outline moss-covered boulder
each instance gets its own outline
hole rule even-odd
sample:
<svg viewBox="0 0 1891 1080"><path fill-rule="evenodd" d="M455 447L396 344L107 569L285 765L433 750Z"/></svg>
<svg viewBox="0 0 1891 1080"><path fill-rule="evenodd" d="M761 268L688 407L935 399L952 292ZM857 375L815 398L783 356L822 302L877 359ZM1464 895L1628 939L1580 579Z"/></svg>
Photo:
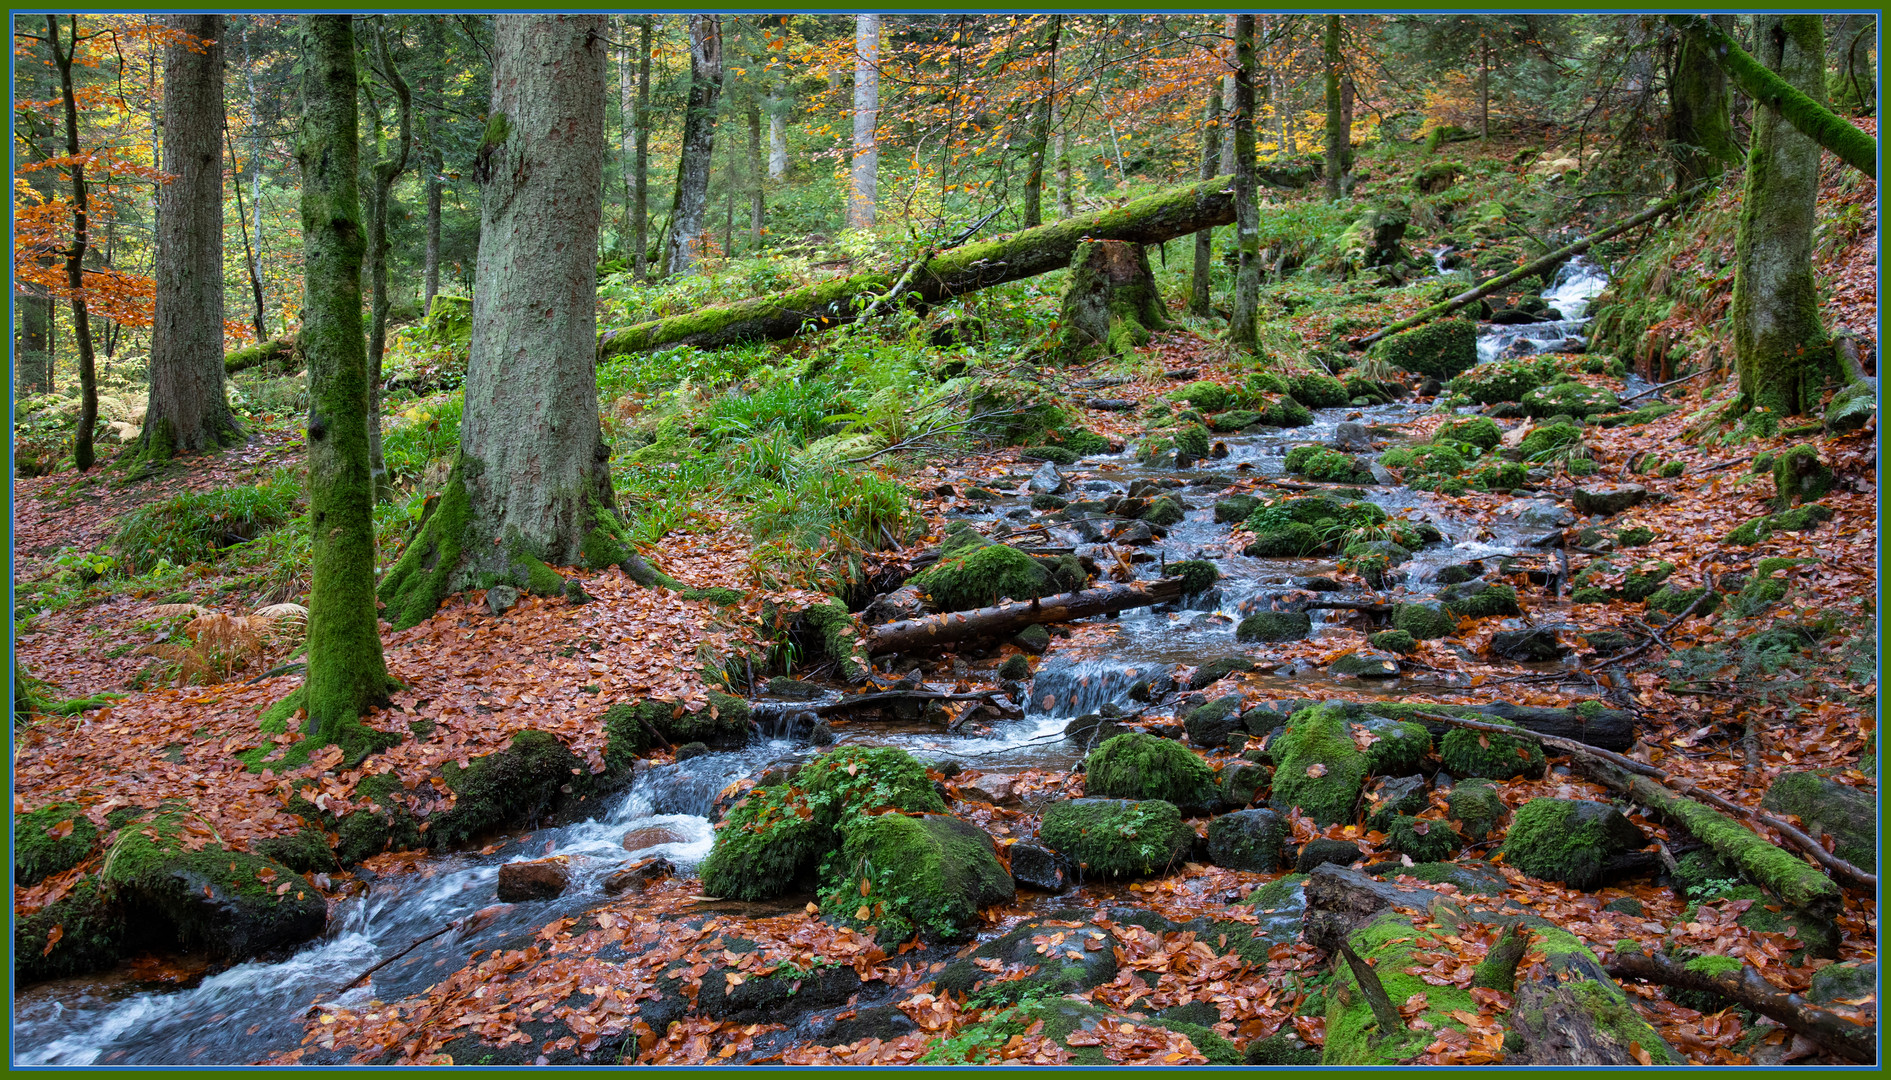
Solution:
<svg viewBox="0 0 1891 1080"><path fill-rule="evenodd" d="M1186 811L1209 811L1219 802L1219 792L1212 768L1202 758L1175 741L1140 733L1126 733L1106 740L1084 760L1086 794L1133 800L1162 800Z"/></svg>
<svg viewBox="0 0 1891 1080"><path fill-rule="evenodd" d="M1347 405L1353 396L1342 381L1334 376L1322 373L1303 373L1289 376L1286 380L1289 394L1296 400L1309 408L1327 408Z"/></svg>
<svg viewBox="0 0 1891 1080"><path fill-rule="evenodd" d="M18 985L109 969L125 957L131 944L125 913L94 876L84 876L63 898L33 912L16 915L14 925L14 975Z"/></svg>
<svg viewBox="0 0 1891 1080"><path fill-rule="evenodd" d="M1219 412L1230 407L1235 401L1235 391L1221 384L1201 379L1170 391L1166 396L1172 400L1185 402L1205 412Z"/></svg>
<svg viewBox="0 0 1891 1080"><path fill-rule="evenodd" d="M1235 433L1262 423L1262 413L1249 409L1233 409L1215 415L1208 420L1208 428L1215 433Z"/></svg>
<svg viewBox="0 0 1891 1080"><path fill-rule="evenodd" d="M1309 636L1312 630L1311 617L1307 612L1286 612L1266 611L1247 616L1237 625L1236 640L1243 643L1288 641L1301 640Z"/></svg>
<svg viewBox="0 0 1891 1080"><path fill-rule="evenodd" d="M1261 505L1261 500L1253 496L1238 494L1216 501L1214 505L1214 519L1216 523L1237 523L1245 521L1254 510Z"/></svg>
<svg viewBox="0 0 1891 1080"><path fill-rule="evenodd" d="M1189 711L1183 718L1184 728L1192 745L1205 748L1213 748L1225 745L1228 736L1242 728L1240 715L1241 695L1233 694L1215 700Z"/></svg>
<svg viewBox="0 0 1891 1080"><path fill-rule="evenodd" d="M1456 618L1440 603L1432 601L1403 603L1395 605L1392 616L1393 628L1404 632L1415 640L1429 640L1447 637L1456 632Z"/></svg>
<svg viewBox="0 0 1891 1080"><path fill-rule="evenodd" d="M1447 861L1456 855L1463 847L1463 840L1447 821L1401 814L1391 816L1386 828L1391 848L1419 863Z"/></svg>
<svg viewBox="0 0 1891 1080"><path fill-rule="evenodd" d="M1611 805L1595 801L1537 798L1517 809L1503 845L1505 863L1536 878L1566 882L1573 888L1588 890L1600 886L1607 878L1611 862L1624 854L1639 850L1649 842L1645 834Z"/></svg>
<svg viewBox="0 0 1891 1080"><path fill-rule="evenodd" d="M930 567L908 579L908 584L918 585L935 611L960 611L994 604L1003 599L1032 599L1059 591L1041 562L1026 553L1005 545L984 541L963 543L950 552L942 543L940 559Z"/></svg>
<svg viewBox="0 0 1891 1080"><path fill-rule="evenodd" d="M165 810L143 826L134 823L125 826L100 877L102 885L133 913L127 916L132 925L155 917L167 926L177 946L225 957L245 957L319 936L326 925L327 909L325 898L306 880L286 866L250 852L233 851L210 841L214 832L188 810ZM147 928L145 938L163 940Z"/></svg>
<svg viewBox="0 0 1891 1080"><path fill-rule="evenodd" d="M27 886L76 866L92 849L98 838L98 831L75 802L55 802L16 816L13 830L13 853L16 885Z"/></svg>
<svg viewBox="0 0 1891 1080"><path fill-rule="evenodd" d="M1369 772L1374 775L1401 776L1415 773L1432 747L1430 733L1422 723L1369 714L1355 716L1353 710L1358 706L1349 706L1347 710L1349 727L1356 745L1364 743L1363 751Z"/></svg>
<svg viewBox="0 0 1891 1080"><path fill-rule="evenodd" d="M1303 405L1291 397L1283 396L1264 403L1259 411L1261 423L1282 428L1294 428L1310 425L1313 421L1312 413Z"/></svg>
<svg viewBox="0 0 1891 1080"><path fill-rule="evenodd" d="M1093 927L1074 932L1068 923L1086 921L1090 913L1076 909L1056 909L1041 916L1030 918L1002 935L979 944L970 953L949 961L933 981L934 991L977 997L979 1004L1004 1004L1081 992L1106 983L1117 975L1116 938L1110 931ZM1025 978L995 982L981 961L1025 970ZM1062 933L1074 948L1047 951L1041 948L1043 940Z"/></svg>
<svg viewBox="0 0 1891 1080"><path fill-rule="evenodd" d="M1447 805L1450 817L1459 823L1461 833L1473 843L1482 842L1498 830L1509 817L1509 811L1501 796L1501 791L1486 778L1466 777L1453 786L1447 797Z"/></svg>
<svg viewBox="0 0 1891 1080"><path fill-rule="evenodd" d="M1449 386L1453 393L1465 395L1478 404L1490 405L1500 402L1520 402L1525 394L1539 387L1556 375L1555 361L1544 357L1532 357L1477 365L1452 379Z"/></svg>
<svg viewBox="0 0 1891 1080"><path fill-rule="evenodd" d="M1068 858L1082 877L1110 879L1136 878L1162 874L1184 863L1197 838L1174 805L1160 800L1135 801L1101 798L1082 798L1054 803L1045 810L1039 832L1040 841Z"/></svg>
<svg viewBox="0 0 1891 1080"><path fill-rule="evenodd" d="M831 890L823 895L822 908L838 921L874 924L881 942L903 941L917 934L930 941L957 941L975 936L981 909L1013 900L1016 886L997 859L991 837L973 824L948 815L909 816L893 813L867 817L849 827Z"/></svg>
<svg viewBox="0 0 1891 1080"><path fill-rule="evenodd" d="M1572 424L1564 423L1550 423L1535 426L1519 441L1519 448L1527 460L1539 460L1562 450L1579 446L1582 442L1582 429Z"/></svg>
<svg viewBox="0 0 1891 1080"><path fill-rule="evenodd" d="M1862 429L1874 418L1876 410L1876 392L1875 379L1865 382L1849 384L1837 391L1825 408L1822 418L1827 434L1842 434Z"/></svg>
<svg viewBox="0 0 1891 1080"><path fill-rule="evenodd" d="M1466 443L1488 451L1501 444L1502 432L1492 420L1484 417L1472 417L1447 421L1434 432L1433 441Z"/></svg>
<svg viewBox="0 0 1891 1080"><path fill-rule="evenodd" d="M1847 785L1815 772L1783 773L1767 790L1761 801L1762 807L1777 813L1797 816L1812 836L1830 835L1835 843L1834 854L1875 874L1877 837L1875 827L1877 801L1873 793Z"/></svg>
<svg viewBox="0 0 1891 1080"><path fill-rule="evenodd" d="M1406 654L1413 652L1416 648L1416 638L1406 630L1394 629L1379 632L1368 636L1368 642L1375 647L1395 653Z"/></svg>
<svg viewBox="0 0 1891 1080"><path fill-rule="evenodd" d="M1269 873L1279 869L1289 835L1287 827L1279 814L1269 809L1251 809L1223 815L1213 819L1208 826L1208 852L1210 860L1216 865L1235 870Z"/></svg>
<svg viewBox="0 0 1891 1080"><path fill-rule="evenodd" d="M1540 746L1532 740L1489 732L1454 727L1440 739L1439 752L1447 771L1458 777L1478 777L1498 780L1541 776L1545 767L1545 758ZM1491 723L1502 724L1507 723L1494 717L1478 717Z"/></svg>
<svg viewBox="0 0 1891 1080"><path fill-rule="evenodd" d="M1221 573L1213 561L1196 559L1167 564L1166 570L1167 576L1182 578L1184 595L1190 596L1199 594L1214 586L1220 579Z"/></svg>
<svg viewBox="0 0 1891 1080"><path fill-rule="evenodd" d="M1519 605L1515 588L1509 585L1496 585L1478 580L1448 586L1438 592L1437 596L1451 614L1459 618L1482 618L1504 616L1520 616L1522 611Z"/></svg>
<svg viewBox="0 0 1891 1080"><path fill-rule="evenodd" d="M1293 714L1284 730L1267 747L1276 762L1272 801L1277 808L1297 807L1321 826L1350 821L1369 767L1366 755L1356 747L1343 710L1330 705L1307 708Z"/></svg>
<svg viewBox="0 0 1891 1080"><path fill-rule="evenodd" d="M1831 491L1837 482L1834 474L1819 458L1817 448L1810 444L1797 444L1781 452L1774 459L1771 472L1776 494L1771 504L1774 510L1783 510L1796 504L1814 501Z"/></svg>
<svg viewBox="0 0 1891 1080"><path fill-rule="evenodd" d="M595 794L598 784L583 761L552 734L528 729L515 734L506 750L473 759L464 770L451 761L442 768L445 782L456 798L451 809L428 818L427 845L436 849L456 848L499 828L517 825L531 827L538 817L562 803Z"/></svg>
<svg viewBox="0 0 1891 1080"><path fill-rule="evenodd" d="M1173 497L1164 495L1152 500L1139 516L1141 520L1160 526L1166 527L1178 524L1185 519L1186 513L1181 503Z"/></svg>
<svg viewBox="0 0 1891 1080"><path fill-rule="evenodd" d="M1447 380L1474 366L1477 362L1476 343L1477 327L1474 322L1461 319L1441 319L1385 338L1373 346L1375 356L1401 369L1441 380Z"/></svg>
<svg viewBox="0 0 1891 1080"><path fill-rule="evenodd" d="M1369 465L1364 460L1349 454L1313 446L1297 447L1286 456L1285 465L1289 472L1312 480L1332 483L1361 485L1376 483Z"/></svg>
<svg viewBox="0 0 1891 1080"><path fill-rule="evenodd" d="M1613 391L1570 381L1535 389L1524 394L1521 403L1529 417L1549 417L1563 415L1581 419L1617 411L1621 405Z"/></svg>

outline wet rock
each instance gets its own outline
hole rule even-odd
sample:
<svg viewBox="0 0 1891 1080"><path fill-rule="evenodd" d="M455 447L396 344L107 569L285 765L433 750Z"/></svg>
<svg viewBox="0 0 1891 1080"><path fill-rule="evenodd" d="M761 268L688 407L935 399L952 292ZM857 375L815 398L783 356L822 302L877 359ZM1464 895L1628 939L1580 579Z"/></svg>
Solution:
<svg viewBox="0 0 1891 1080"><path fill-rule="evenodd" d="M1139 520L1131 523L1113 538L1116 543L1130 545L1152 544L1156 537L1156 530L1149 522Z"/></svg>
<svg viewBox="0 0 1891 1080"><path fill-rule="evenodd" d="M519 603L520 597L519 591L511 586L497 585L487 590L485 601L490 613L495 616L503 615Z"/></svg>
<svg viewBox="0 0 1891 1080"><path fill-rule="evenodd" d="M1582 636L1590 648L1597 656L1604 657L1615 655L1633 646L1638 640L1634 635L1624 631L1603 629L1587 631Z"/></svg>
<svg viewBox="0 0 1891 1080"><path fill-rule="evenodd" d="M1576 512L1583 515L1608 517L1643 503L1650 492L1643 486L1631 484L1602 484L1579 487L1574 490L1572 500Z"/></svg>
<svg viewBox="0 0 1891 1080"><path fill-rule="evenodd" d="M637 851L665 844L685 842L687 837L673 829L661 826L654 826L627 831L620 839L621 846L629 851ZM786 782L784 776L781 782Z"/></svg>
<svg viewBox="0 0 1891 1080"><path fill-rule="evenodd" d="M886 1005L847 1011L854 1014L835 1020L827 1029L811 1032L824 1045L850 1045L869 1039L888 1042L918 1030L917 1023L895 1005Z"/></svg>
<svg viewBox="0 0 1891 1080"><path fill-rule="evenodd" d="M958 788L960 798L997 805L1016 805L1021 801L1015 793L1016 777L999 774L986 774L969 784L961 783Z"/></svg>
<svg viewBox="0 0 1891 1080"><path fill-rule="evenodd" d="M1498 616L1520 616L1522 612L1514 587L1478 580L1445 587L1437 593L1437 598L1453 616L1463 618L1484 618Z"/></svg>
<svg viewBox="0 0 1891 1080"><path fill-rule="evenodd" d="M1216 523L1241 523L1262 503L1260 499L1249 495L1237 494L1217 501L1214 505L1214 519Z"/></svg>
<svg viewBox="0 0 1891 1080"><path fill-rule="evenodd" d="M1576 516L1552 500L1546 499L1513 499L1499 508L1495 515L1498 519L1529 527L1566 527L1575 523Z"/></svg>
<svg viewBox="0 0 1891 1080"><path fill-rule="evenodd" d="M1225 657L1209 661L1201 665L1190 677L1187 684L1189 690L1200 690L1232 674L1253 671L1255 666L1252 661L1238 657Z"/></svg>
<svg viewBox="0 0 1891 1080"><path fill-rule="evenodd" d="M617 895L633 889L641 890L653 882L675 875L678 869L668 858L652 857L637 861L611 873L602 881L602 889L608 895Z"/></svg>
<svg viewBox="0 0 1891 1080"><path fill-rule="evenodd" d="M1641 902L1633 897L1620 897L1605 904L1602 910L1641 918L1645 910ZM1816 973L1813 981L1817 981Z"/></svg>
<svg viewBox="0 0 1891 1080"><path fill-rule="evenodd" d="M1399 814L1417 814L1429 804L1424 777L1414 776L1384 778L1367 793L1368 825L1383 832L1392 816Z"/></svg>
<svg viewBox="0 0 1891 1080"><path fill-rule="evenodd" d="M1822 968L1813 975L1807 999L1814 1004L1829 1005L1876 996L1877 989L1878 964L1875 959L1867 962L1835 963Z"/></svg>
<svg viewBox="0 0 1891 1080"><path fill-rule="evenodd" d="M1394 628L1405 631L1415 639L1428 640L1447 637L1456 631L1456 620L1442 604L1434 601L1397 604L1394 608L1392 619Z"/></svg>
<svg viewBox="0 0 1891 1080"><path fill-rule="evenodd" d="M821 720L812 726L808 734L808 741L815 746L830 746L836 741L836 736L827 721Z"/></svg>
<svg viewBox="0 0 1891 1080"><path fill-rule="evenodd" d="M1481 842L1497 830L1511 815L1501 796L1501 790L1484 778L1469 778L1451 786L1447 802L1449 816L1460 823L1462 833L1472 842Z"/></svg>
<svg viewBox="0 0 1891 1080"><path fill-rule="evenodd" d="M675 748L675 760L679 762L708 754L712 751L704 742L689 742Z"/></svg>
<svg viewBox="0 0 1891 1080"><path fill-rule="evenodd" d="M1063 733L1066 740L1089 748L1117 735L1129 733L1131 729L1096 714L1086 714L1070 721L1066 726Z"/></svg>
<svg viewBox="0 0 1891 1080"><path fill-rule="evenodd" d="M1419 863L1445 861L1457 854L1463 846L1463 839L1447 822L1401 814L1391 816L1386 829L1389 847Z"/></svg>
<svg viewBox="0 0 1891 1080"><path fill-rule="evenodd" d="M1285 641L1302 640L1311 634L1311 616L1304 612L1284 612L1266 611L1247 616L1237 627L1236 638L1239 642Z"/></svg>
<svg viewBox="0 0 1891 1080"><path fill-rule="evenodd" d="M1029 491L1034 494L1060 495L1070 490L1070 485L1058 470L1054 462L1045 461L1031 476L1026 486Z"/></svg>
<svg viewBox="0 0 1891 1080"><path fill-rule="evenodd" d="M1051 893L1063 893L1073 885L1068 862L1058 853L1039 844L1021 841L1010 846L1008 852L1013 878L1019 885Z"/></svg>
<svg viewBox="0 0 1891 1080"><path fill-rule="evenodd" d="M1450 585L1459 584L1477 579L1485 572L1486 566L1480 559L1465 563L1443 566L1431 574L1429 580L1442 585Z"/></svg>
<svg viewBox="0 0 1891 1080"><path fill-rule="evenodd" d="M1565 882L1574 888L1590 891L1608 879L1612 863L1648 844L1647 835L1611 805L1595 801L1536 798L1517 810L1503 845L1504 863L1536 878Z"/></svg>
<svg viewBox="0 0 1891 1080"><path fill-rule="evenodd" d="M1547 662L1560 659L1570 653L1571 648L1562 638L1563 632L1574 628L1563 626L1541 626L1496 632L1490 642L1490 651L1497 656L1521 662Z"/></svg>
<svg viewBox="0 0 1891 1080"><path fill-rule="evenodd" d="M1335 426L1333 445L1338 450L1354 452L1364 452L1374 449L1373 442L1368 431L1364 425L1352 422L1343 422Z"/></svg>
<svg viewBox="0 0 1891 1080"><path fill-rule="evenodd" d="M1132 684L1127 694L1131 700L1148 703L1158 700L1175 688L1175 680L1166 672L1160 672L1149 679Z"/></svg>
<svg viewBox="0 0 1891 1080"><path fill-rule="evenodd" d="M1345 587L1342 583L1330 577L1324 576L1313 576L1295 579L1294 583L1296 587L1316 592L1337 592L1344 591Z"/></svg>
<svg viewBox="0 0 1891 1080"><path fill-rule="evenodd" d="M1140 732L1108 739L1086 757L1084 764L1086 792L1093 795L1127 799L1162 800L1190 812L1211 810L1219 801L1219 791L1212 769L1203 758L1174 741ZM1230 710L1238 707L1238 700L1224 706Z"/></svg>
<svg viewBox="0 0 1891 1080"><path fill-rule="evenodd" d="M1401 672L1400 666L1390 654L1371 649L1359 649L1340 657L1328 666L1328 672L1334 675L1364 678L1397 678Z"/></svg>
<svg viewBox="0 0 1891 1080"><path fill-rule="evenodd" d="M1824 423L1828 434L1840 434L1861 429L1869 423L1875 414L1876 404L1877 379L1873 378L1846 386L1836 392L1824 412Z"/></svg>
<svg viewBox="0 0 1891 1080"><path fill-rule="evenodd" d="M1184 726L1190 742L1197 747L1210 748L1223 746L1229 734L1239 729L1241 725L1240 715L1241 695L1235 694L1218 699L1192 710L1184 719Z"/></svg>
<svg viewBox="0 0 1891 1080"><path fill-rule="evenodd" d="M1280 815L1269 809L1251 809L1219 816L1209 823L1207 841L1209 858L1215 865L1234 870L1262 873L1271 873L1279 868L1289 832Z"/></svg>
<svg viewBox="0 0 1891 1080"><path fill-rule="evenodd" d="M497 886L498 900L511 903L554 898L563 894L569 883L568 859L562 855L549 858L504 864L500 867Z"/></svg>
<svg viewBox="0 0 1891 1080"><path fill-rule="evenodd" d="M765 687L767 694L774 697L786 698L792 700L810 700L822 696L823 691L818 685L782 676L769 679Z"/></svg>
<svg viewBox="0 0 1891 1080"><path fill-rule="evenodd" d="M1316 867L1329 863L1341 866L1351 866L1362 858L1361 848L1349 841L1320 838L1308 842L1299 852L1294 869L1296 873L1309 873Z"/></svg>
<svg viewBox="0 0 1891 1080"><path fill-rule="evenodd" d="M1804 824L1804 830L1816 838L1829 834L1835 841L1834 854L1870 872L1876 872L1876 800L1871 793L1811 772L1784 773L1769 787L1761 803L1763 808L1779 813L1797 815Z"/></svg>
<svg viewBox="0 0 1891 1080"><path fill-rule="evenodd" d="M1024 979L998 984L996 991L1012 1002L1027 996L1051 999L1104 984L1117 975L1116 947L1119 943L1111 932L1088 924L1093 910L1074 908L1058 908L1026 920L999 937L982 943L967 955L950 961L933 981L935 993L970 994L982 983L992 988L989 965L1018 966L1029 972ZM1044 948L1052 940L1056 945Z"/></svg>
<svg viewBox="0 0 1891 1080"><path fill-rule="evenodd" d="M1270 771L1260 765L1243 761L1237 761L1224 766L1221 772L1221 793L1223 804L1232 807L1247 807L1268 784L1271 777ZM1246 739L1241 735L1231 735L1229 739Z"/></svg>
<svg viewBox="0 0 1891 1080"><path fill-rule="evenodd" d="M823 909L845 914L862 900L861 880L868 880L875 903L872 921L883 944L903 940L918 932L927 941L963 940L975 935L982 909L1014 899L1015 883L997 860L991 837L971 822L945 814L912 815L880 814L849 827L844 834L843 865L874 867L868 878L846 880L837 892L823 897Z"/></svg>
<svg viewBox="0 0 1891 1080"><path fill-rule="evenodd" d="M1050 643L1050 632L1041 625L1033 625L1026 628L1011 638L1011 643L1033 655L1041 655L1048 650Z"/></svg>

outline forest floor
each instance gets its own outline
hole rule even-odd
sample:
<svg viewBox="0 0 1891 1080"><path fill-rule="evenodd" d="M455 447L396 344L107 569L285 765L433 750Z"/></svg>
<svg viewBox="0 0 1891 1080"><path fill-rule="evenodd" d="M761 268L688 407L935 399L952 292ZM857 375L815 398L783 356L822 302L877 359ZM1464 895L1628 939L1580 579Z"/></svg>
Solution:
<svg viewBox="0 0 1891 1080"><path fill-rule="evenodd" d="M1118 974L1076 994L1112 1021L1069 1034L931 986L952 951L883 941L825 919L807 896L748 906L707 899L694 877L671 877L461 959L464 965L402 1000L323 1004L271 1062L429 1062L625 1060L662 1065L757 1061L848 1065L977 1060L1058 1064L1093 1046L1110 1062L1204 1063L1206 1047L1152 1016L1206 1002L1203 1025L1241 1049L1284 1031L1318 1047L1326 1021L1304 1009L1330 958L1292 933L1244 954L1228 944L1231 926L1265 931L1272 909L1249 901L1278 877L1188 862L1178 873L1135 884L1087 883L1058 898L1031 893L981 913L989 934L1041 925L1037 953L1049 957L1112 949ZM749 559L755 544L739 516L711 508L653 545L649 560L687 587L742 589L736 608L636 585L619 570L575 573L590 601L532 598L496 617L477 591L454 598L427 622L383 637L390 672L406 686L369 724L413 736L349 769L337 750L300 766L251 772L235 755L274 740L257 729L258 712L296 686L295 673L253 678L286 657L276 646L215 685L150 686L151 647L178 631L186 617L153 609L180 602L241 615L237 574L174 578L36 615L17 637L17 657L61 696L121 695L70 716L45 715L16 733L15 814L70 801L108 838L113 809L181 801L236 850L305 826L287 804L300 792L337 817L385 798L357 790L365 778L393 772L420 817L453 805L439 772L500 751L527 728L552 733L593 770L604 770L603 712L617 701L658 699L706 709L705 661L765 642L770 613L820 600L818 591L762 586ZM1416 676L1400 689L1404 702L1568 705L1603 697L1635 714L1638 736L1629 756L1751 808L1779 774L1815 770L1876 796L1875 733L1876 432L1779 434L1721 446L1689 434L1703 413L1734 396L1725 382L1667 392L1683 408L1644 424L1584 431L1597 474L1541 485L1558 498L1594 481L1631 481L1650 492L1631 517L1654 536L1634 557L1673 564L1670 588L1710 587L1766 558L1790 559L1778 620L1826 621L1812 659L1797 670L1757 663L1749 647L1773 623L1720 611L1661 624L1641 602L1573 603L1543 596L1523 570L1509 577L1536 612L1594 631L1655 632L1662 647L1619 666L1592 654L1556 672L1495 659L1488 647L1499 620L1465 620L1451 638L1420 642L1399 660ZM1876 960L1875 899L1847 892L1836 957L1808 958L1793 935L1738 925L1753 899L1693 900L1647 876L1585 891L1530 877L1493 859L1504 900L1551 919L1606 961L1621 941L1745 960L1781 990L1804 992L1821 966ZM272 429L239 448L127 487L106 471L22 479L15 484L17 580L38 581L58 572L57 553L102 550L120 514L179 493L256 483L301 456L295 436ZM1626 985L1636 1010L1692 1064L1826 1061L1815 1046L1736 1009L1689 1009L1650 985ZM1008 770L1010 794L989 800L980 769L933 773L953 811L1006 842L1034 838L1045 801L1084 793L1083 774L1062 769ZM1744 547L1724 539L1737 525L1768 514L1772 486L1751 461L1809 444L1837 477L1827 523ZM901 478L919 493L927 540L886 557L895 562L942 536L969 486L1014 481L1038 466L1010 450L927 459ZM782 1024L760 1013L715 1015L680 1006L668 1027L647 1022L678 996L732 995L745 979L793 975L795 985L851 970L850 989ZM1236 385L1248 367L1216 344L1184 329L1156 336L1138 377L1110 395L1154 402L1178 385L1162 369L1194 369L1193 379ZM1416 1057L1427 1063L1497 1062L1510 994L1474 990L1476 1004ZM1826 254L1835 325L1875 326L1875 236ZM1248 646L1260 669L1326 664L1367 646L1369 625L1332 625L1312 640ZM1489 925L1431 938L1427 984L1463 988L1496 936ZM1609 800L1552 751L1545 776L1498 783L1509 809L1539 797ZM930 684L959 691L996 685L996 667L1020 650L1010 644L982 656L938 658L923 669ZM431 857L407 850L309 880L332 903L361 893L364 878L413 870ZM15 890L15 911L26 916L62 899L108 856L109 840L69 869ZM1367 861L1399 858L1385 834L1353 822L1321 828L1294 813L1296 843L1322 836L1356 843ZM1511 495L1477 490L1427 497L1462 522L1491 523ZM1243 708L1299 695L1263 678L1236 675L1214 691L1241 693ZM1089 412L1085 424L1110 439L1145 435L1133 413ZM1294 490L1257 474L1236 476L1216 497ZM1422 443L1446 417L1429 413L1392 435L1390 445ZM1662 821L1635 807L1628 816L1655 842L1671 839ZM1092 640L1080 626L1051 649L1081 655ZM1684 334L1714 313L1681 310L1667 329ZM1639 472L1649 457L1684 464L1672 478ZM1622 378L1590 373L1583 382L1627 394ZM1076 484L1109 472L1079 464L1063 471ZM1237 527L1226 535L1227 555L1254 538ZM1457 896L1457 888L1406 878L1401 883ZM990 960L994 983L1023 973ZM1530 954L1519 973L1540 972L1544 956ZM1590 583L1620 585L1621 566Z"/></svg>

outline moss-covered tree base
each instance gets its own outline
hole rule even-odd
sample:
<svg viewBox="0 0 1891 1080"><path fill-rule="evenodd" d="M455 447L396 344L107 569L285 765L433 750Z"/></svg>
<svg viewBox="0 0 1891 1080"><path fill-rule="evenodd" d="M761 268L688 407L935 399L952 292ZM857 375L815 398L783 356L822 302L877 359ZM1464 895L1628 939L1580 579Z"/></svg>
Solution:
<svg viewBox="0 0 1891 1080"><path fill-rule="evenodd" d="M342 747L348 767L353 767L371 755L402 742L402 735L367 726L355 709L346 707L311 711L308 687L304 685L265 709L259 717L259 729L265 736L289 733L298 715L327 711L328 719L320 723L304 722L302 740L287 747L279 756L271 757L272 744L266 743L236 755L254 772L266 767L280 770L305 764L318 750L330 745ZM402 687L396 679L388 678L375 704L384 704L388 695Z"/></svg>
<svg viewBox="0 0 1891 1080"><path fill-rule="evenodd" d="M1069 359L1098 346L1114 355L1127 356L1148 343L1151 331L1166 328L1168 323L1147 257L1140 244L1106 240L1080 244L1071 262L1070 274L1062 302L1059 354Z"/></svg>

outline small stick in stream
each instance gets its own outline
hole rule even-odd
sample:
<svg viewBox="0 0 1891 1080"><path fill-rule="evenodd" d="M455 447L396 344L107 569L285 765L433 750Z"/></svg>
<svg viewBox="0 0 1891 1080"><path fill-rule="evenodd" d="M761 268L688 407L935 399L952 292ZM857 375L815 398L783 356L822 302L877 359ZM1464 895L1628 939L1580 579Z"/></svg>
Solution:
<svg viewBox="0 0 1891 1080"><path fill-rule="evenodd" d="M458 929L463 938L483 928L513 906L509 904L499 904L484 908L470 915L450 922L439 929L416 939L405 947L382 960L360 974L341 989L339 993L344 993L365 982L376 972L411 952L420 945Z"/></svg>

